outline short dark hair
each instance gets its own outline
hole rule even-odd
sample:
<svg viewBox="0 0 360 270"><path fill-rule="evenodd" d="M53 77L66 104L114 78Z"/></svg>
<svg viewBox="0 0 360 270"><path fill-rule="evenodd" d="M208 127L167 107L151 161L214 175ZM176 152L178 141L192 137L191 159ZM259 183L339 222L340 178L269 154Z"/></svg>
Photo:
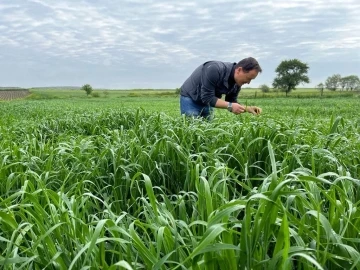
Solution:
<svg viewBox="0 0 360 270"><path fill-rule="evenodd" d="M249 57L241 60L236 64L235 68L242 67L242 68L245 72L249 72L249 71L254 69L261 73L262 72L262 68L260 66L258 62L255 58L251 57Z"/></svg>

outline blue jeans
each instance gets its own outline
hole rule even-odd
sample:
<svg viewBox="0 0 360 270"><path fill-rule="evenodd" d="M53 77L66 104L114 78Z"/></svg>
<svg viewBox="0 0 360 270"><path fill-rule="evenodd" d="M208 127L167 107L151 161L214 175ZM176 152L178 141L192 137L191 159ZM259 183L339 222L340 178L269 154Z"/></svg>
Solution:
<svg viewBox="0 0 360 270"><path fill-rule="evenodd" d="M185 114L186 116L197 117L201 117L205 118L209 120L212 120L213 116L213 107L212 107L208 105L201 105L197 103L194 102L191 98L183 96L180 96L180 108L181 114Z"/></svg>

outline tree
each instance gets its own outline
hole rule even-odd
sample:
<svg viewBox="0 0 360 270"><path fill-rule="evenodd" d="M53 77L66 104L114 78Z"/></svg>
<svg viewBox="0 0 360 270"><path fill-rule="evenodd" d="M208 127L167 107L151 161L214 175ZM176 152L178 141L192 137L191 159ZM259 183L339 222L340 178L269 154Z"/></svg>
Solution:
<svg viewBox="0 0 360 270"><path fill-rule="evenodd" d="M275 71L277 75L273 82L273 87L278 88L286 93L286 97L291 90L295 90L297 85L301 83L308 83L310 82L309 78L307 74L309 68L307 64L303 63L297 59L293 59L289 60L285 60L281 62Z"/></svg>
<svg viewBox="0 0 360 270"><path fill-rule="evenodd" d="M315 87L320 91L321 95L322 96L323 96L324 84L322 83L320 83Z"/></svg>
<svg viewBox="0 0 360 270"><path fill-rule="evenodd" d="M86 84L82 86L81 89L82 91L83 89L86 93L88 97L92 92L93 90L90 84Z"/></svg>
<svg viewBox="0 0 360 270"><path fill-rule="evenodd" d="M341 91L343 91L345 89L348 83L348 78L346 77L342 77L341 79L340 77L339 85L340 83Z"/></svg>
<svg viewBox="0 0 360 270"><path fill-rule="evenodd" d="M345 85L347 91L348 90L352 91L360 87L360 80L358 76L354 75L352 75L344 77L341 79L345 81Z"/></svg>
<svg viewBox="0 0 360 270"><path fill-rule="evenodd" d="M268 93L270 91L270 87L265 84L261 85L259 87L263 93Z"/></svg>
<svg viewBox="0 0 360 270"><path fill-rule="evenodd" d="M341 79L341 75L339 74L334 74L326 79L325 84L326 89L328 89L332 91L337 91L335 90L339 87Z"/></svg>

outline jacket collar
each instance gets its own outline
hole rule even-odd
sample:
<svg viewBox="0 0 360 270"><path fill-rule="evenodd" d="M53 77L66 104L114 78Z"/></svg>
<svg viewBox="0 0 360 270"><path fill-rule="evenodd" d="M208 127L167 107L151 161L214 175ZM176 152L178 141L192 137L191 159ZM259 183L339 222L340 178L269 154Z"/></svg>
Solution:
<svg viewBox="0 0 360 270"><path fill-rule="evenodd" d="M232 75L232 70L233 70L236 64L237 63L225 62L224 63L224 64L226 68L226 73L224 79L224 81L223 82L227 89L228 87L229 89L229 80L231 73Z"/></svg>

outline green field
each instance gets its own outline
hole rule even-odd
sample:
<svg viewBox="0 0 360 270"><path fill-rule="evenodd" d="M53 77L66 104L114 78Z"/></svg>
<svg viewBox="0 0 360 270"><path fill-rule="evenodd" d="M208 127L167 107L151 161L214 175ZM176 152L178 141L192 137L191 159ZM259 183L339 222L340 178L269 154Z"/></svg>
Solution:
<svg viewBox="0 0 360 270"><path fill-rule="evenodd" d="M262 97L249 90L242 91L240 95L241 102L262 107L264 113L258 117L248 114L234 115L224 110L216 110L215 119L211 122L180 117L178 99L173 91L112 91L97 98L87 96L81 91L30 90L34 93L27 99L0 103L0 269L259 269L360 269L360 126L359 97L333 96L326 98L307 98L302 90L290 98Z"/></svg>
<svg viewBox="0 0 360 270"><path fill-rule="evenodd" d="M118 90L96 89L93 92L101 98L108 98L139 97L144 97L153 96L157 97L162 96L172 96L176 93L174 89L168 89L156 90L150 89ZM72 90L46 89L35 89L37 88L29 90L34 94L29 98L36 99L50 99L58 98L56 99L73 98L83 98L85 94L84 90L76 89ZM241 90L241 97L252 98L274 98L285 97L285 92L275 92L272 90L268 93L263 93L260 89L254 88L245 88ZM287 94L290 97L298 98L319 97L322 95L319 90L312 88L299 88ZM359 91L336 91L324 90L323 94L323 98L340 97L358 97L360 93Z"/></svg>

